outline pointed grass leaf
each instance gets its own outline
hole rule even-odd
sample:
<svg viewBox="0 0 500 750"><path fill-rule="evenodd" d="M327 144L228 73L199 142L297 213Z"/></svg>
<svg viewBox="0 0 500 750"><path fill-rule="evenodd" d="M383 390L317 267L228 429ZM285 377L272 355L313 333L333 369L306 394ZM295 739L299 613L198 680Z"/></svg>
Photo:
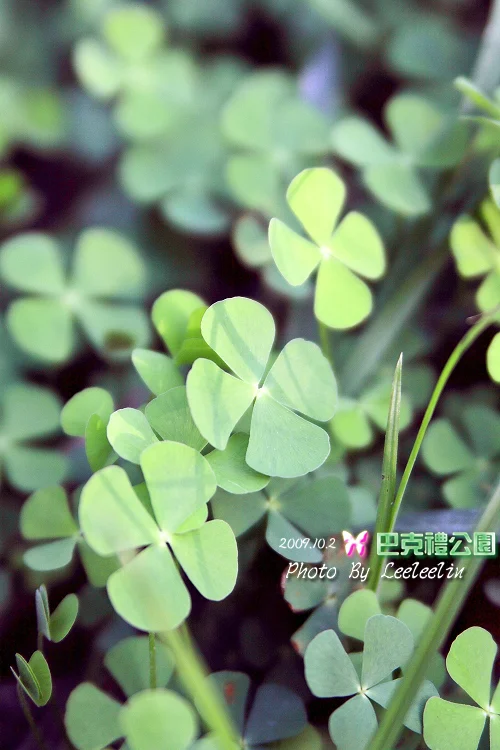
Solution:
<svg viewBox="0 0 500 750"><path fill-rule="evenodd" d="M56 295L62 292L65 284L62 261L59 246L54 240L43 234L34 232L19 235L5 242L0 251L0 275L7 284L21 291L51 295Z"/></svg>
<svg viewBox="0 0 500 750"><path fill-rule="evenodd" d="M19 674L16 674L12 668L11 668L18 683L24 691L39 708L46 705L50 699L52 694L52 680L50 670L46 660L41 651L34 651L28 663L20 654L16 654L16 661Z"/></svg>
<svg viewBox="0 0 500 750"><path fill-rule="evenodd" d="M59 485L38 490L27 499L23 506L20 516L20 527L23 537L27 539L51 539L71 537L79 531L70 511L68 500L65 490Z"/></svg>
<svg viewBox="0 0 500 750"><path fill-rule="evenodd" d="M302 701L295 693L283 686L276 684L264 684L257 690L246 726L244 734L245 740L251 745L262 745L298 735L307 725L307 715Z"/></svg>
<svg viewBox="0 0 500 750"><path fill-rule="evenodd" d="M193 419L198 429L205 439L217 449L222 450L226 448L229 437L234 428L252 402L255 396L255 388L220 369L214 362L204 359L197 359L193 365L187 377L187 396Z"/></svg>
<svg viewBox="0 0 500 750"><path fill-rule="evenodd" d="M107 428L107 437L115 452L122 458L136 464L140 463L141 455L145 449L157 443L157 439L146 417L141 411L131 408L125 408L114 412L110 417Z"/></svg>
<svg viewBox="0 0 500 750"><path fill-rule="evenodd" d="M242 433L235 433L229 438L227 446L224 451L213 450L206 457L216 477L217 485L227 492L237 494L254 493L264 488L269 482L269 477L255 471L246 463L245 458L248 446L249 436Z"/></svg>
<svg viewBox="0 0 500 750"><path fill-rule="evenodd" d="M146 405L145 414L152 428L162 439L185 444L199 451L203 450L207 442L194 423L189 406L185 386L178 386L161 394Z"/></svg>
<svg viewBox="0 0 500 750"><path fill-rule="evenodd" d="M368 750L370 742L378 726L375 711L369 699L364 695L356 695L331 714L329 721L329 734L339 750Z"/></svg>
<svg viewBox="0 0 500 750"><path fill-rule="evenodd" d="M221 520L214 520L203 524L200 528L184 534L176 534L172 537L171 544L175 555L184 571L193 584L205 598L216 601L224 599L234 588L238 572L238 551L234 534L229 524Z"/></svg>
<svg viewBox="0 0 500 750"><path fill-rule="evenodd" d="M162 338L171 354L175 357L178 353L186 337L189 321L193 312L205 306L205 302L197 295L189 291L176 289L163 293L155 302L152 309L152 321L158 333Z"/></svg>
<svg viewBox="0 0 500 750"><path fill-rule="evenodd" d="M317 278L314 306L314 315L323 323L330 328L345 329L356 326L369 316L373 305L372 294L366 283L359 278L346 266L332 255L320 265Z"/></svg>
<svg viewBox="0 0 500 750"><path fill-rule="evenodd" d="M264 306L253 300L241 297L234 297L216 303L209 307L202 319L201 330L203 337L207 343L221 358L232 371L245 382L255 386L258 385L264 373L275 337L275 324L272 316Z"/></svg>
<svg viewBox="0 0 500 750"><path fill-rule="evenodd" d="M363 641L365 636L365 629L367 621L373 616L381 613L381 609L376 594L372 591L368 589L362 589L352 593L345 599L340 608L338 616L338 627L341 632L350 637Z"/></svg>
<svg viewBox="0 0 500 750"><path fill-rule="evenodd" d="M323 246L328 244L345 199L345 186L341 179L331 170L324 168L306 169L298 175L292 181L287 191L287 199L288 203L306 231L318 246Z"/></svg>
<svg viewBox="0 0 500 750"><path fill-rule="evenodd" d="M340 697L352 695L358 692L360 687L358 675L337 634L332 630L325 630L314 638L309 644L305 653L305 675L308 686L316 697Z"/></svg>
<svg viewBox="0 0 500 750"><path fill-rule="evenodd" d="M108 440L107 433L107 424L108 420L104 421L98 414L93 414L89 419L85 431L85 449L87 460L92 471L96 472L115 462L118 457Z"/></svg>
<svg viewBox="0 0 500 750"><path fill-rule="evenodd" d="M118 466L111 466L101 470L92 476L82 490L79 509L79 517L82 531L86 540L98 554L107 555L157 542L160 538L158 529L153 519L140 502L135 493L125 471Z"/></svg>
<svg viewBox="0 0 500 750"><path fill-rule="evenodd" d="M313 471L323 464L330 452L329 437L325 430L309 422L280 404L268 395L264 393L256 401L252 415L250 438L247 454L247 463L255 470L267 475L291 478L303 475Z"/></svg>
<svg viewBox="0 0 500 750"><path fill-rule="evenodd" d="M144 382L150 390L156 396L172 388L183 385L183 379L173 360L164 354L144 349L135 349L132 353L132 361L136 370Z"/></svg>
<svg viewBox="0 0 500 750"><path fill-rule="evenodd" d="M68 594L58 605L50 617L50 640L56 643L60 642L67 636L74 624L78 615L79 605L78 597L73 594Z"/></svg>
<svg viewBox="0 0 500 750"><path fill-rule="evenodd" d="M7 326L11 334L20 348L35 358L41 359L51 363L58 364L66 361L72 352L74 343L74 332L71 311L58 300L47 298L32 298L16 299L10 306L7 315Z"/></svg>
<svg viewBox="0 0 500 750"><path fill-rule="evenodd" d="M198 725L196 716L191 706L184 698L173 692L162 689L144 691L133 696L122 709L119 718L122 729L131 750L187 750L197 735Z"/></svg>
<svg viewBox="0 0 500 750"><path fill-rule="evenodd" d="M438 697L433 697L427 702L424 712L424 739L430 750L447 750L451 747L455 750L477 750L486 720L486 714L479 708L467 705L448 702Z"/></svg>
<svg viewBox="0 0 500 750"><path fill-rule="evenodd" d="M24 553L23 560L26 565L33 570L40 571L45 571L56 570L66 566L71 562L77 542L76 538L67 538L34 547Z"/></svg>
<svg viewBox="0 0 500 750"><path fill-rule="evenodd" d="M487 350L487 366L488 372L493 381L500 384L500 333L497 333L493 338Z"/></svg>
<svg viewBox="0 0 500 750"><path fill-rule="evenodd" d="M393 617L377 614L368 619L365 629L362 676L361 681L363 688L367 689L376 685L386 678L396 669L405 665L412 653L414 645L413 636L405 624Z"/></svg>
<svg viewBox="0 0 500 750"><path fill-rule="evenodd" d="M258 492L241 495L230 494L219 489L211 501L212 510L215 518L219 518L227 522L231 527L236 537L240 536L261 520L266 513L267 509L267 501L263 493Z"/></svg>
<svg viewBox="0 0 500 750"><path fill-rule="evenodd" d="M491 691L491 675L497 651L497 646L489 632L479 627L471 627L459 635L452 643L446 661L447 670L453 680L485 711L489 711Z"/></svg>
<svg viewBox="0 0 500 750"><path fill-rule="evenodd" d="M194 449L181 443L166 441L149 447L141 456L141 466L149 491L152 504L158 524L163 531L174 533L194 513L205 505L215 492L217 486L215 476L207 460Z"/></svg>
<svg viewBox="0 0 500 750"><path fill-rule="evenodd" d="M120 686L127 697L131 696L150 687L149 650L149 640L147 636L132 636L123 639L107 651L104 661L105 666ZM167 685L174 671L173 657L167 647L162 642L156 642L156 669L157 685L161 688Z"/></svg>
<svg viewBox="0 0 500 750"><path fill-rule="evenodd" d="M422 719L425 706L428 700L439 695L437 690L432 683L426 680L421 686L409 710L404 719L404 725L416 733L422 734ZM374 701L385 708L387 708L393 696L401 683L401 679L397 679L392 681L384 682L374 687L367 691L367 695Z"/></svg>
<svg viewBox="0 0 500 750"><path fill-rule="evenodd" d="M61 425L66 435L84 437L89 419L92 415L97 414L103 421L107 423L114 408L113 398L105 389L97 387L91 387L83 390L73 396L64 406L61 413Z"/></svg>
<svg viewBox="0 0 500 750"><path fill-rule="evenodd" d="M90 683L84 682L72 691L66 706L65 725L69 739L78 750L101 750L122 737L123 733L118 723L118 719L121 708L119 703Z"/></svg>
<svg viewBox="0 0 500 750"><path fill-rule="evenodd" d="M321 254L317 246L313 243L297 234L279 219L273 218L269 225L269 242L272 252L272 256L280 273L293 286L298 286L305 282L321 261Z"/></svg>
<svg viewBox="0 0 500 750"><path fill-rule="evenodd" d="M337 387L335 377L328 361L319 348L315 343L301 339L295 339L287 343L276 359L264 382L264 387L276 401L315 420L326 421L333 417L337 404Z"/></svg>
<svg viewBox="0 0 500 750"><path fill-rule="evenodd" d="M112 606L123 619L137 629L149 632L159 632L176 628L185 620L191 610L191 601L190 596L167 546L151 546L141 552L124 567L111 574L108 580L107 589Z"/></svg>

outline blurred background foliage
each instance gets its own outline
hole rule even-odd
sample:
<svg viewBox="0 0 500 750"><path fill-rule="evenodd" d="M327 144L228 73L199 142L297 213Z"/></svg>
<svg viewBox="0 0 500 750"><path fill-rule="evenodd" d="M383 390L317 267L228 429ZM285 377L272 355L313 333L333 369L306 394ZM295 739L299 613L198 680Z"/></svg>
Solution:
<svg viewBox="0 0 500 750"><path fill-rule="evenodd" d="M64 436L59 425L60 407L82 388L96 385L110 391L116 407L141 405L150 395L128 356L135 347L163 348L149 314L158 294L179 286L201 295L200 304L240 294L260 300L275 314L281 343L293 336L316 337L311 281L292 288L276 270L266 236L271 216L298 227L284 197L290 180L304 167L332 165L349 186L348 208L364 211L378 227L387 250L389 271L376 290L374 319L358 330L332 334L335 368L340 386L340 409L331 423L332 455L310 481L319 484L328 476L348 487L350 522L356 529L372 523L380 473L379 459L395 360L404 351L402 443L419 418L436 376L463 327L464 319L475 312L475 289L456 256L459 276L447 240L452 221L461 212L474 212L486 193L486 168L500 152L499 137L486 124L473 131L455 116L461 100L452 79L470 73L490 7L484 0L169 0L135 3L119 0L0 0L0 385L0 642L0 733L7 747L30 747L20 720L9 667L11 655L33 639L32 592L43 579L59 594L78 590L82 604L76 641L60 648L53 665L57 688L64 697L82 675L96 676L103 652L130 631L111 614L100 587L107 571L81 547L82 565L75 559L49 574L29 569L22 560L30 544L19 533L19 513L28 492L64 482L74 494L90 474L83 440ZM239 538L242 571L236 592L220 609L197 601L192 627L214 670L244 670L257 682L271 679L293 687L304 700L311 700L302 676L302 661L291 648L301 651L317 631L331 625L350 584L342 577L302 597L299 585L278 586L284 564L266 511L233 519ZM484 502L499 465L498 393L491 385L484 366L486 344L481 340L453 377L452 390L428 436L416 480L407 496L412 511L462 508ZM499 573L488 566L471 604L491 629L499 599L495 583ZM227 501L221 489L214 502L214 514L224 518ZM420 586L417 595L430 602L434 590ZM191 320L193 341L200 345L199 327ZM496 252L499 236L486 216ZM279 486L276 494L309 491ZM460 238L455 229L454 254L460 253ZM398 592L387 592L387 603L398 600ZM298 526L307 532L313 513Z"/></svg>

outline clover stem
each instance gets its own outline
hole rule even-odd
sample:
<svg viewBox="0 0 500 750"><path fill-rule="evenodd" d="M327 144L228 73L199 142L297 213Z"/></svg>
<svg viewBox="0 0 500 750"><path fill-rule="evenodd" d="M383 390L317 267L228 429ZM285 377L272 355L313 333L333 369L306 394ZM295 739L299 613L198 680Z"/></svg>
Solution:
<svg viewBox="0 0 500 750"><path fill-rule="evenodd" d="M40 750L48 750L48 748L44 741L34 718L27 700L22 689L18 683L17 688L17 694L23 713L30 728L32 734Z"/></svg>
<svg viewBox="0 0 500 750"><path fill-rule="evenodd" d="M208 672L203 659L192 639L186 624L185 623L177 629L160 633L159 638L172 650L175 660L177 674L196 707L200 715L210 730L218 737L221 750L235 750L235 746L241 745L237 731L227 711L224 701L215 687L208 678Z"/></svg>
<svg viewBox="0 0 500 750"><path fill-rule="evenodd" d="M43 633L39 631L37 635L37 649L43 654L44 639L43 634Z"/></svg>
<svg viewBox="0 0 500 750"><path fill-rule="evenodd" d="M323 355L327 358L330 363L331 367L334 368L333 352L332 348L331 339L331 335L330 331L326 325L318 321L318 328L321 348Z"/></svg>
<svg viewBox="0 0 500 750"><path fill-rule="evenodd" d="M151 689L156 689L157 685L157 677L156 654L156 644L155 637L154 633L149 633L149 664L150 686Z"/></svg>
<svg viewBox="0 0 500 750"><path fill-rule="evenodd" d="M390 747L394 747L403 729L403 721L425 677L430 660L445 640L469 593L484 563L485 558L472 555L464 559L464 577L450 579L442 590L433 614L418 643L414 653L405 670L402 680L391 701L370 746L370 750L386 750ZM475 533L490 532L496 531L500 523L500 479L475 529Z"/></svg>

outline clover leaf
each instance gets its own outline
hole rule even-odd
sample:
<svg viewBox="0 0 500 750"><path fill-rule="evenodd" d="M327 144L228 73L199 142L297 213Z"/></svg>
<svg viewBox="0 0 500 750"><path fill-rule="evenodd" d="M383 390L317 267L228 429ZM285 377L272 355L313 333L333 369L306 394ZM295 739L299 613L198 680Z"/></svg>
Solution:
<svg viewBox="0 0 500 750"><path fill-rule="evenodd" d="M332 629L322 632L311 641L305 652L305 668L306 680L314 695L321 697L341 697L354 696L331 714L329 722L330 736L340 750L366 750L379 724L371 700L386 708L401 680L390 680L393 671L404 665L411 655L414 645L413 636L405 624L393 617L375 614L366 621L361 672L360 677L337 635ZM432 683L425 681L403 723L417 734L422 731L421 716L426 700L437 693Z"/></svg>
<svg viewBox="0 0 500 750"><path fill-rule="evenodd" d="M311 563L321 563L325 551L333 545L326 541L319 545L318 541L349 526L351 518L351 506L348 491L343 481L335 476L289 480L272 479L264 490L240 496L219 490L211 502L214 516L228 522L237 537L266 517L266 540L270 547L288 560Z"/></svg>
<svg viewBox="0 0 500 750"><path fill-rule="evenodd" d="M450 676L467 694L478 705L457 704L443 700L439 697L432 697L425 706L424 717L424 739L430 750L445 750L451 746L456 750L477 750L486 721L490 720L490 749L495 750L500 740L500 689L498 685L492 695L491 686L492 670L497 651L497 646L490 634L481 627L471 627L459 635L452 643L446 661L447 670Z"/></svg>
<svg viewBox="0 0 500 750"><path fill-rule="evenodd" d="M41 152L52 149L60 145L64 137L66 126L64 111L61 99L55 90L44 86L24 84L18 79L2 75L0 79L0 108L3 113L0 135L0 153L20 145L24 145Z"/></svg>
<svg viewBox="0 0 500 750"><path fill-rule="evenodd" d="M443 495L449 504L458 508L474 507L485 500L498 472L500 453L500 418L497 412L485 404L467 404L461 411L456 429L448 418L440 418L432 421L422 445L422 456L429 469L439 476L449 477L442 486Z"/></svg>
<svg viewBox="0 0 500 750"><path fill-rule="evenodd" d="M94 228L83 232L78 239L71 277L66 279L59 244L50 236L38 233L21 234L6 242L0 252L0 275L9 286L30 295L14 301L8 309L7 322L10 333L21 348L36 358L60 365L72 357L76 349L75 318L94 347L104 355L117 358L127 356L135 346L145 344L150 336L144 312L135 306L111 304L110 300L131 299L141 294L145 278L143 266L135 248L121 235L108 229Z"/></svg>
<svg viewBox="0 0 500 750"><path fill-rule="evenodd" d="M62 480L67 470L67 459L59 452L53 449L38 447L32 444L42 438L50 436L57 432L59 425L60 401L49 389L29 384L17 383L7 386L1 398L2 418L0 425L0 469L4 472L12 486L27 492Z"/></svg>
<svg viewBox="0 0 500 750"><path fill-rule="evenodd" d="M345 199L345 184L332 170L324 168L305 169L296 176L287 190L287 203L311 239L306 239L291 229L279 219L272 219L269 226L269 241L274 259L279 271L289 283L295 286L303 283L318 268L315 294L314 309L315 316L323 323L331 328L346 329L359 324L370 314L373 302L370 288L361 277L372 280L380 278L385 270L385 259L382 241L372 222L356 211L349 212L336 229L336 224Z"/></svg>
<svg viewBox="0 0 500 750"><path fill-rule="evenodd" d="M300 339L291 340L278 356L269 372L265 374L275 336L275 325L272 317L265 307L250 299L235 297L213 304L202 317L201 330L204 339L234 373L227 373L212 361L201 358L196 360L187 377L187 397L194 421L201 433L210 444L221 451L226 447L229 437L243 414L251 407L250 438L245 460L256 471L269 476L296 477L317 469L329 455L329 439L326 431L298 414L320 421L332 418L336 404L336 382L329 364L316 344Z"/></svg>
<svg viewBox="0 0 500 750"><path fill-rule="evenodd" d="M82 537L69 505L67 494L61 486L53 486L39 490L28 498L21 509L20 520L20 529L23 537L31 541L45 540L43 544L31 548L23 556L24 563L33 570L40 571L56 570L69 564L73 557L75 549L78 548L83 566L90 582L97 587L104 586L110 573L116 570L118 564L116 558L105 558L98 555L92 550Z"/></svg>
<svg viewBox="0 0 500 750"><path fill-rule="evenodd" d="M152 444L141 453L140 463L145 478L152 514L138 498L124 470L113 465L96 473L83 488L79 510L80 523L85 539L99 555L111 555L144 548L108 579L107 589L112 605L124 619L139 629L153 632L175 628L188 616L192 601L172 556L172 552L187 576L204 597L220 601L234 588L237 574L237 548L233 533L227 524L219 520L207 522L207 503L216 490L215 476L206 459L190 446L170 441Z"/></svg>
<svg viewBox="0 0 500 750"><path fill-rule="evenodd" d="M38 632L44 636L50 641L57 643L61 641L66 637L73 626L78 614L79 603L76 594L69 594L60 602L55 611L51 613L49 605L47 591L45 585L41 585L36 591L36 607Z"/></svg>
<svg viewBox="0 0 500 750"><path fill-rule="evenodd" d="M108 650L104 659L104 664L124 693L128 697L147 689L150 685L149 652L149 640L147 636L131 636L122 639ZM157 686L161 688L166 686L169 682L174 670L174 661L170 651L162 642L158 641L154 643L156 657L155 661Z"/></svg>
<svg viewBox="0 0 500 750"><path fill-rule="evenodd" d="M88 462L92 471L96 471L116 461L117 455L113 450L107 436L107 426L114 407L113 397L105 389L97 387L89 387L75 394L65 405L61 413L61 426L68 435L81 437L85 438L85 449Z"/></svg>
<svg viewBox="0 0 500 750"><path fill-rule="evenodd" d="M403 92L391 98L384 108L384 120L394 142L389 141L369 122L357 116L347 118L333 127L332 140L335 151L345 160L361 168L364 183L379 201L393 210L406 216L417 216L428 212L431 206L429 191L421 177L419 170L424 169L441 170L454 166L462 157L466 144L466 131L463 124L457 122L437 104L419 95Z"/></svg>
<svg viewBox="0 0 500 750"><path fill-rule="evenodd" d="M16 661L19 674L18 675L11 666L11 670L19 686L39 708L46 705L50 699L52 694L52 680L50 670L46 660L41 651L37 650L32 655L28 663L20 654L16 654Z"/></svg>

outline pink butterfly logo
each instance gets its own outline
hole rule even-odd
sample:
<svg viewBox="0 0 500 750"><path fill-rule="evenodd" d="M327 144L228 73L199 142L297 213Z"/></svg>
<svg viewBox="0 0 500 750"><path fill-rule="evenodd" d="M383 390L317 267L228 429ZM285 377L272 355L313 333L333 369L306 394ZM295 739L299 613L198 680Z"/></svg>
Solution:
<svg viewBox="0 0 500 750"><path fill-rule="evenodd" d="M352 556L356 550L363 559L367 554L367 547L369 540L369 532L365 530L361 532L355 537L348 531L343 531L342 534L345 546L345 551L348 556Z"/></svg>

